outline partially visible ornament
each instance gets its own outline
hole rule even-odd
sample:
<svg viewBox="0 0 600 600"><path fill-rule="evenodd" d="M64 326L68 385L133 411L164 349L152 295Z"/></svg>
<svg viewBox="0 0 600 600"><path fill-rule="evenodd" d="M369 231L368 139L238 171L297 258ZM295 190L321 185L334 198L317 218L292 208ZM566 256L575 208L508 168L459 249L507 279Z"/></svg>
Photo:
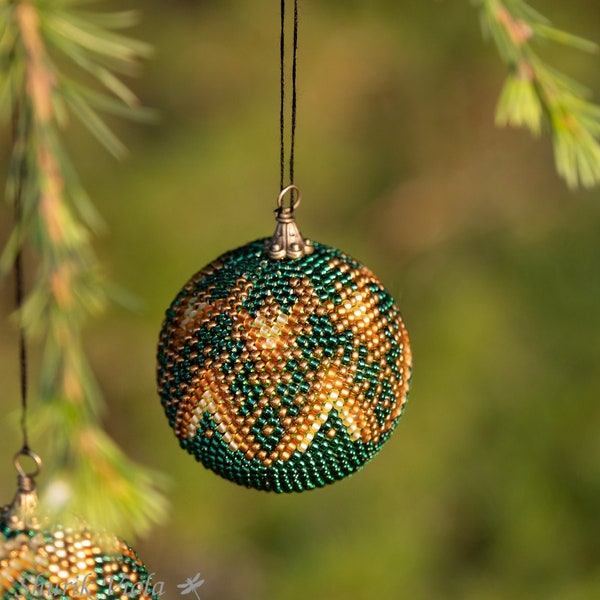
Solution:
<svg viewBox="0 0 600 600"><path fill-rule="evenodd" d="M407 400L412 361L407 331L394 300L371 271L339 250L303 239L292 216L300 201L299 189L291 185L278 196L277 227L274 238L256 241L226 253L192 277L167 310L158 347L158 387L164 411L182 447L216 473L246 487L279 492L303 491L326 485L357 471L378 452L395 428ZM298 199L289 208L282 205L285 194L295 190Z"/></svg>
<svg viewBox="0 0 600 600"><path fill-rule="evenodd" d="M108 600L154 600L158 598L147 569L130 546L112 535L95 533L86 529L76 530L59 526L48 527L40 523L37 514L37 497L34 478L39 472L40 461L36 454L26 449L16 456L15 462L18 472L18 491L11 505L4 507L0 520L0 599L5 600L65 600L69 598ZM26 473L18 461L23 454L36 461L35 473Z"/></svg>

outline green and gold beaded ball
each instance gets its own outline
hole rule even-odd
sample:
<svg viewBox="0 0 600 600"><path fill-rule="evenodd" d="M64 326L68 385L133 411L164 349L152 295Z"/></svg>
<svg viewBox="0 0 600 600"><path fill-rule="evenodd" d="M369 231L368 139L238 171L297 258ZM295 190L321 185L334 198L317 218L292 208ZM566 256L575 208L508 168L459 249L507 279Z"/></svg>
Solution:
<svg viewBox="0 0 600 600"><path fill-rule="evenodd" d="M393 431L403 411L407 397L412 360L407 332L394 300L371 271L337 249L314 242L309 255L273 261L264 251L266 240L259 240L225 254L193 276L167 310L158 347L158 384L162 405L181 446L207 467L223 477L250 488L280 492L303 491L331 483L357 471L378 452Z"/></svg>
<svg viewBox="0 0 600 600"><path fill-rule="evenodd" d="M98 535L88 531L75 531L58 527L48 530L40 530L32 528L15 529L3 518L0 522L0 595L1 600L59 600L92 598L106 600L157 600L157 595L147 570L134 551L126 543L111 536Z"/></svg>

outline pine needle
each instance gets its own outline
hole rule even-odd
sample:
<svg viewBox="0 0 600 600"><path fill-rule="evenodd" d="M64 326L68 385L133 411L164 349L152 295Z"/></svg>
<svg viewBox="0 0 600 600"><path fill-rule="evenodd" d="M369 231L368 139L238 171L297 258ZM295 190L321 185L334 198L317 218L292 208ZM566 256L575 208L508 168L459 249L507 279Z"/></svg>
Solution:
<svg viewBox="0 0 600 600"><path fill-rule="evenodd" d="M144 121L153 113L141 107L136 95L113 73L132 72L150 49L148 45L114 32L132 25L137 17L132 10L102 15L78 10L87 0L57 0L50 2L0 0L0 93L2 125L14 121L14 140L5 197L15 205L17 193L22 215L0 257L0 275L9 271L17 255L26 245L32 247L39 259L35 282L19 314L29 335L40 340L43 351L40 373L40 393L43 409L38 423L45 437L52 440L51 458L46 462L56 468L46 498L59 513L76 515L95 527L111 529L123 536L142 532L164 517L166 506L161 477L130 460L104 432L100 423L104 404L100 387L88 363L82 339L82 329L88 318L100 314L107 302L107 287L92 246L92 229L99 229L102 222L80 182L71 160L61 142L62 130L74 114L114 156L123 157L126 148L104 122L101 112ZM70 67L68 77L61 68L67 60L80 70L81 81Z"/></svg>
<svg viewBox="0 0 600 600"><path fill-rule="evenodd" d="M534 50L533 45L536 41L545 40L587 52L598 52L598 45L573 34L554 28L547 19L522 0L473 0L479 10L484 32L492 37L502 59L508 67L509 73L497 106L496 123L500 126L524 127L530 130L535 136L539 135L544 124L551 131L557 171L570 188L591 188L600 184L600 106L588 100L589 93L587 89L546 63Z"/></svg>

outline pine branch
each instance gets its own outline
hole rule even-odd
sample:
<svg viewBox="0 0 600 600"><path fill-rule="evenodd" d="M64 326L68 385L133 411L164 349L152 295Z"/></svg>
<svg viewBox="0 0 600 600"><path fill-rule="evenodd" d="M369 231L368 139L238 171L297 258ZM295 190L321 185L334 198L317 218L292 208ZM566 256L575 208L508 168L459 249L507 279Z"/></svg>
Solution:
<svg viewBox="0 0 600 600"><path fill-rule="evenodd" d="M12 204L20 203L22 216L1 256L0 269L4 275L13 265L17 252L29 243L40 258L35 283L22 309L22 321L27 332L42 340L44 348L39 390L43 406L39 423L52 444L50 464L57 468L48 490L49 508L83 517L90 525L116 531L122 534L141 533L165 514L165 499L156 484L156 474L130 461L102 429L100 419L104 402L83 348L81 331L88 317L100 313L106 303L105 283L91 243L91 228L98 224L97 216L60 141L61 128L67 121L67 109L81 118L100 142L116 155L123 155L124 147L104 123L95 109L107 110L128 117L147 117L131 91L105 66L106 56L109 64L133 66L149 47L106 29L130 25L133 17L129 12L91 19L89 13L77 14L74 1L0 0L0 56L2 95L6 104L3 116L13 115L14 141L6 193ZM63 75L55 58L67 54L83 70L94 75L106 93L81 84Z"/></svg>
<svg viewBox="0 0 600 600"><path fill-rule="evenodd" d="M491 35L509 71L497 108L496 121L499 126L526 127L537 137L545 124L552 133L556 167L558 172L571 188L583 187L590 188L600 184L600 106L588 100L589 92L584 88L547 64L533 49L533 41L546 40L589 52L597 52L597 46L591 42L552 27L547 19L538 13L522 0L473 0L479 9L485 32Z"/></svg>

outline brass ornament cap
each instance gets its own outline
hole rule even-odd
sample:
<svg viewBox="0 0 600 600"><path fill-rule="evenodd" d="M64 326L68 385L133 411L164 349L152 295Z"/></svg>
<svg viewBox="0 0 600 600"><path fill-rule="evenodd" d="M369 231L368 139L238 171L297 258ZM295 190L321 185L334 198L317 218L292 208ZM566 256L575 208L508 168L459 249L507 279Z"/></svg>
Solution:
<svg viewBox="0 0 600 600"><path fill-rule="evenodd" d="M368 269L339 250L317 243L311 244L311 252L296 258L271 259L264 250L269 240L258 240L221 256L190 279L167 310L158 345L158 389L165 413L181 446L216 474L249 488L280 492L302 491L326 485L356 472L380 450L395 428L407 400L412 363L408 334L396 303L375 275Z"/></svg>
<svg viewBox="0 0 600 600"><path fill-rule="evenodd" d="M285 258L297 259L312 253L314 248L310 240L303 238L295 221L294 212L300 204L302 198L301 193L298 187L294 185L290 185L281 192L278 198L278 207L275 211L277 223L276 231L271 239L265 241L265 250L270 258L277 260ZM284 206L284 199L287 193L291 193L292 199L290 206Z"/></svg>
<svg viewBox="0 0 600 600"><path fill-rule="evenodd" d="M2 508L0 519L14 530L31 529L35 529L39 527L38 514L38 498L35 479L41 472L42 462L39 456L25 445L14 457L14 465L17 472L17 491L11 504ZM22 457L27 457L34 463L35 467L33 470L27 470L21 463Z"/></svg>

